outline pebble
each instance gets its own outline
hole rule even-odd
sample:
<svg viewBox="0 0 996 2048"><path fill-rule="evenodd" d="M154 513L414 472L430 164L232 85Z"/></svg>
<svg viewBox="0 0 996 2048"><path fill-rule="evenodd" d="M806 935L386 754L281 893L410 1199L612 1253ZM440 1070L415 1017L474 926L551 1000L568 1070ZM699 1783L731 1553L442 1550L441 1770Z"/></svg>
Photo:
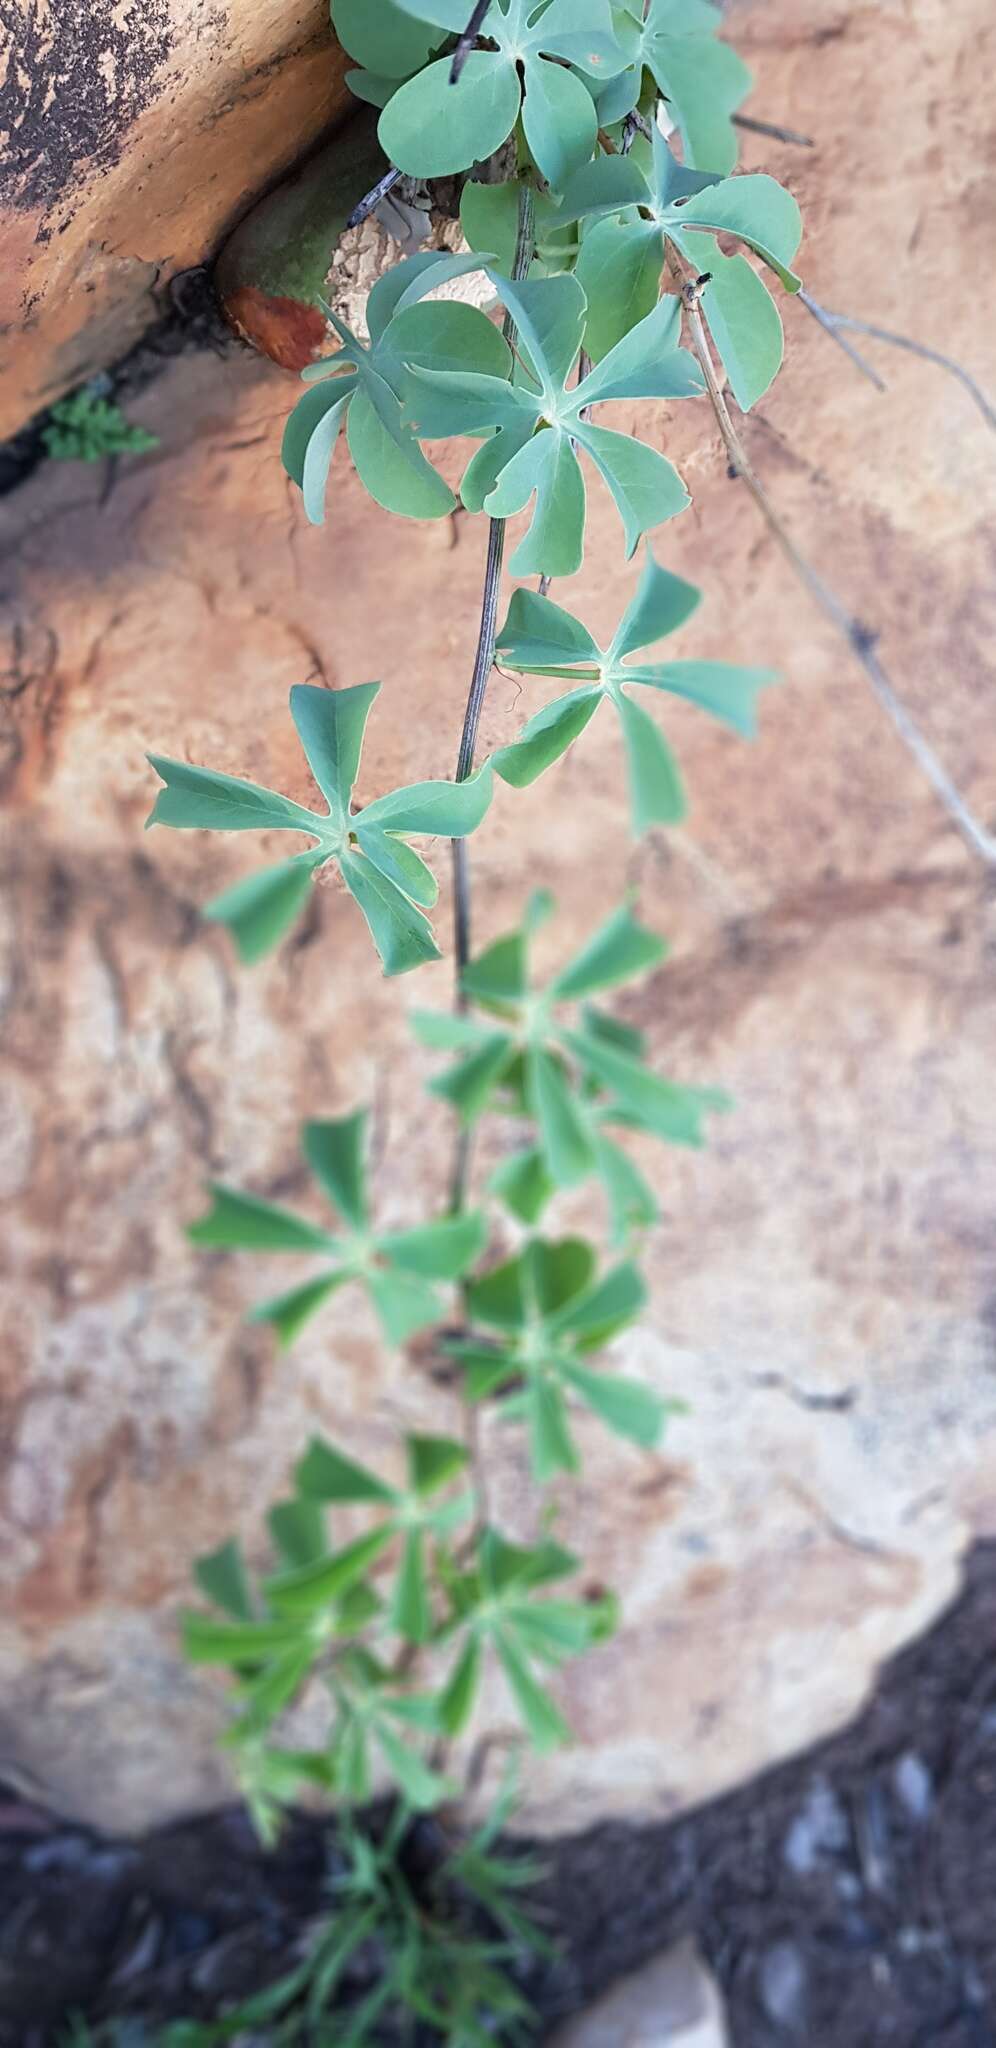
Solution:
<svg viewBox="0 0 996 2048"><path fill-rule="evenodd" d="M934 1793L932 1774L923 1760L914 1751L906 1751L897 1759L893 1772L893 1782L897 1796L908 1814L916 1821L923 1821L932 1809Z"/></svg>
<svg viewBox="0 0 996 2048"><path fill-rule="evenodd" d="M846 1814L829 1781L821 1775L813 1779L803 1806L790 1824L782 1847L785 1863L798 1875L811 1874L826 1856L842 1853L848 1847L850 1835Z"/></svg>
<svg viewBox="0 0 996 2048"><path fill-rule="evenodd" d="M784 2029L794 2033L803 2026L806 1997L806 1970L802 1955L797 1945L787 1939L772 1944L762 1955L759 1968L759 1991L762 2005L768 2018Z"/></svg>
<svg viewBox="0 0 996 2048"><path fill-rule="evenodd" d="M27 1850L23 1858L24 1868L33 1873L41 1873L54 1869L78 1869L88 1862L93 1853L93 1845L87 1837L75 1834L57 1834Z"/></svg>
<svg viewBox="0 0 996 2048"><path fill-rule="evenodd" d="M549 2038L549 2048L727 2048L728 2039L719 1991L691 1941L683 1941L644 1967L621 1980L588 2010L572 2017Z"/></svg>

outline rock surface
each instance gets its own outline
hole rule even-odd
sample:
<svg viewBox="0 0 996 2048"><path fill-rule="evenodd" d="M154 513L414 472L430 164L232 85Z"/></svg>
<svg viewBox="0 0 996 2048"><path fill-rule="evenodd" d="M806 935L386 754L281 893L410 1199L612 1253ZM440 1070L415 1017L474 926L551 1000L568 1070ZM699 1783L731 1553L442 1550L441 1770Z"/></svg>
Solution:
<svg viewBox="0 0 996 2048"><path fill-rule="evenodd" d="M725 2048L728 2040L719 1991L691 1943L686 1941L612 1988L595 2006L567 2022L550 2037L550 2048Z"/></svg>
<svg viewBox="0 0 996 2048"><path fill-rule="evenodd" d="M3 373L0 379L0 438L12 433L39 409L125 352L156 316L158 298L177 274L203 262L268 181L281 175L352 102L343 80L348 61L330 38L327 6L316 0L150 0L124 10L83 0L16 0L4 17L8 64L0 63L0 240L4 253L0 292Z"/></svg>
<svg viewBox="0 0 996 2048"><path fill-rule="evenodd" d="M345 122L322 148L250 210L225 245L213 270L213 282L223 314L240 338L286 369L301 371L327 349L335 334L316 300L329 295L329 270L344 232L354 238L362 229L346 230L351 211L383 174L384 157L377 142L376 110L367 107Z"/></svg>
<svg viewBox="0 0 996 2048"><path fill-rule="evenodd" d="M181 1234L211 1173L290 1199L303 1192L296 1124L372 1098L391 1137L377 1176L383 1216L401 1225L445 1187L449 1130L427 1116L403 1022L409 1005L448 998L448 967L385 986L349 901L323 889L298 940L253 972L239 970L196 906L257 858L242 841L140 832L152 793L147 746L306 792L285 696L293 681L384 679L359 795L439 770L453 758L476 625L484 536L477 522L394 522L365 500L343 457L328 531L309 531L276 459L292 385L266 364L184 359L134 409L163 441L115 480L50 465L2 509L7 622L0 745L7 808L0 1053L4 1467L0 1508L8 1599L0 1636L0 1758L70 1811L126 1829L220 1796L219 1694L180 1665L174 1631L191 1555L240 1526L251 1542L307 1430L326 1425L372 1461L388 1457L399 1421L450 1426L447 1399L409 1364L384 1361L367 1316L337 1300L286 1359L239 1317L287 1267L193 1256ZM608 1814L660 1815L702 1799L830 1730L857 1707L881 1658L924 1626L953 1591L967 1538L992 1528L996 1433L992 1248L996 1186L992 895L849 662L797 591L726 472L707 412L653 408L649 432L683 467L696 507L657 539L659 555L708 591L679 651L778 666L753 749L680 706L666 714L693 800L684 832L631 847L618 755L584 743L532 792L502 792L478 841L478 940L507 928L540 866L562 904L548 947L567 951L630 883L674 953L632 1007L665 1071L725 1086L737 1102L703 1155L650 1156L667 1212L650 1245L651 1313L619 1358L689 1404L662 1458L642 1458L590 1432L583 1483L565 1492L562 1532L624 1596L623 1634L564 1687L578 1745L531 1770L528 1820L550 1831ZM987 0L856 11L817 0L737 9L731 27L762 79L755 110L817 136L811 153L747 139L743 161L791 181L810 226L805 272L817 296L955 347L984 377L992 330L986 83L996 37ZM880 356L889 394L865 385L799 307L788 307L788 367L747 429L754 457L802 541L856 611L882 631L882 652L958 781L991 823L992 455L978 416L957 383L911 356ZM598 628L612 624L631 585L613 509L593 490L590 556L563 596ZM529 1488L510 1442L496 1442L498 1501L525 1528ZM483 743L510 737L524 711L517 684L494 676Z"/></svg>

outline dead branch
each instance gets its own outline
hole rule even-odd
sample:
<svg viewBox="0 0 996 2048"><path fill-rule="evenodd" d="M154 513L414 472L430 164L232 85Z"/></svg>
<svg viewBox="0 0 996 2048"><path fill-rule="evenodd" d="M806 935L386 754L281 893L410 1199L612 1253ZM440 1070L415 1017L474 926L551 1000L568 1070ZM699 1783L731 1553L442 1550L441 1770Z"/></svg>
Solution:
<svg viewBox="0 0 996 2048"><path fill-rule="evenodd" d="M996 409L973 376L955 359L913 338L856 317L831 311L822 306L805 288L797 294L809 312L879 390L886 388L883 380L854 346L845 339L845 333L857 333L911 353L944 369L959 381L968 392L990 428L996 431Z"/></svg>
<svg viewBox="0 0 996 2048"><path fill-rule="evenodd" d="M814 139L785 127L743 114L735 113L732 117L734 124L744 130L766 136L785 143L808 148L816 147Z"/></svg>
<svg viewBox="0 0 996 2048"><path fill-rule="evenodd" d="M732 472L744 482L771 533L813 601L845 641L866 672L875 695L969 846L986 864L996 866L996 836L987 831L974 816L905 705L878 656L874 631L853 616L803 555L770 500L742 444L714 366L699 302L706 283L687 275L670 244L667 264L682 296L693 350L701 368Z"/></svg>

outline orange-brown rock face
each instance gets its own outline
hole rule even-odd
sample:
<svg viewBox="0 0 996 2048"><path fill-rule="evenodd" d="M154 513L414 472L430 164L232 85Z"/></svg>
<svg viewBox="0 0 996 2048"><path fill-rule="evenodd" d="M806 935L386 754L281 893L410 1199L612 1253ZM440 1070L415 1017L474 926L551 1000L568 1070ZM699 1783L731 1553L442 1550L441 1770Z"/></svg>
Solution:
<svg viewBox="0 0 996 2048"><path fill-rule="evenodd" d="M125 351L149 323L172 276L211 257L220 238L270 179L280 175L351 102L342 80L348 61L330 38L327 6L311 0L148 0L128 10L92 5L90 0L16 0L3 25L11 43L0 69L0 437L11 433L41 407Z"/></svg>
<svg viewBox="0 0 996 2048"><path fill-rule="evenodd" d="M309 530L277 459L293 382L265 362L179 360L133 409L162 445L122 471L103 507L99 475L51 465L5 505L0 750L8 811L0 963L0 1383L2 1387L0 1751L75 1811L126 1828L222 1794L217 1690L184 1672L174 1633L191 1555L239 1529L258 1556L261 1520L309 1429L328 1428L368 1461L389 1460L399 1424L451 1428L450 1399L411 1363L384 1355L369 1317L343 1295L284 1357L241 1319L250 1302L291 1282L285 1262L195 1255L182 1236L210 1175L304 1202L298 1121L373 1100L390 1125L375 1184L387 1224L408 1224L445 1189L451 1132L419 1090L430 1064L406 1036L408 1008L449 1000L449 965L385 984L351 902L323 886L298 934L271 961L244 971L196 907L260 857L248 838L141 831L154 789L145 748L199 760L308 797L286 701L292 682L383 680L357 796L452 768L474 640L485 538L480 521L394 521L364 497L340 447L328 528ZM996 1190L992 894L839 645L812 612L727 472L707 410L646 406L642 426L682 467L696 504L655 539L661 559L707 591L678 651L778 667L752 747L680 704L655 706L683 761L692 807L683 833L630 843L619 746L598 724L532 791L501 790L475 846L477 942L506 929L538 878L555 888L562 910L543 943L567 951L631 884L644 916L672 938L672 959L630 1006L664 1072L725 1087L736 1103L702 1154L641 1152L665 1211L649 1245L650 1310L618 1360L689 1405L657 1459L586 1428L583 1481L564 1488L561 1533L624 1598L621 1637L571 1674L564 1696L578 1744L531 1770L530 1820L566 1829L604 1813L656 1814L705 1797L827 1731L856 1707L882 1657L922 1626L952 1592L964 1542L996 1525L992 1246ZM761 0L730 15L760 78L754 110L814 135L813 152L745 140L745 165L787 178L806 212L805 276L820 299L915 331L991 378L996 309L986 166L994 35L990 0L854 8L819 0ZM963 390L930 365L879 351L887 395L864 383L800 307L787 306L788 364L746 431L756 464L814 562L881 636L881 652L978 813L994 823L992 442ZM596 629L611 628L633 584L614 509L593 482L588 559L561 594ZM494 1499L513 1527L530 1529L531 1487L514 1436L496 1429ZM548 687L493 676L482 744L505 741ZM448 951L447 863L434 854L444 891L437 924ZM578 1197L555 1220L599 1222Z"/></svg>

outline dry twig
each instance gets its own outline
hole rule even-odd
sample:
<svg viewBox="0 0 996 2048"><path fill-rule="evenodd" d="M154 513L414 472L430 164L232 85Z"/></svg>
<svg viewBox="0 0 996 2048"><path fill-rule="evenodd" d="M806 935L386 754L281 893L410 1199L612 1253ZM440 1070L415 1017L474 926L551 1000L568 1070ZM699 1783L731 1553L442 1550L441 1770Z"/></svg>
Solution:
<svg viewBox="0 0 996 2048"><path fill-rule="evenodd" d="M809 148L815 147L814 139L791 129L752 116L736 113L732 117L734 124L742 129L792 145Z"/></svg>
<svg viewBox="0 0 996 2048"><path fill-rule="evenodd" d="M884 381L853 344L846 339L846 333L857 333L911 353L944 369L959 381L968 392L990 428L996 431L996 410L978 383L957 360L913 338L856 317L831 311L822 306L805 288L797 294L809 312L880 391L887 389Z"/></svg>
<svg viewBox="0 0 996 2048"><path fill-rule="evenodd" d="M743 446L714 366L699 302L706 282L687 275L669 246L667 263L681 294L688 323L692 348L700 365L733 474L742 479L773 536L816 605L844 639L864 669L875 695L969 846L986 864L996 866L996 837L977 820L903 702L878 656L875 632L851 614L802 554L769 498Z"/></svg>

